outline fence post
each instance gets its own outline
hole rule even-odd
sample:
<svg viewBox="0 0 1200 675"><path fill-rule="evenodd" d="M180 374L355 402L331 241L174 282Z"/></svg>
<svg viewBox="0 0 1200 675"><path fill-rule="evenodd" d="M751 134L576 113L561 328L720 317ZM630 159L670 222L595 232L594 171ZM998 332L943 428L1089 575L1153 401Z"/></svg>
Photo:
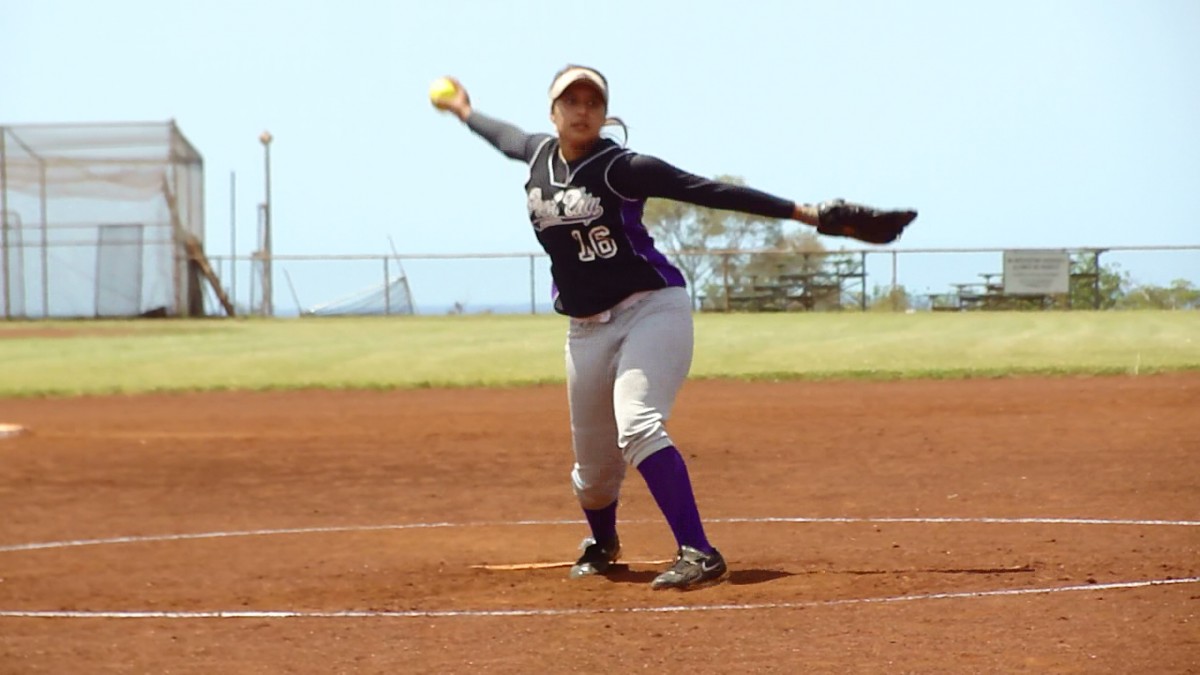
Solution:
<svg viewBox="0 0 1200 675"><path fill-rule="evenodd" d="M535 275L535 255L531 254L529 257L530 269L530 299L531 315L536 315L536 298Z"/></svg>
<svg viewBox="0 0 1200 675"><path fill-rule="evenodd" d="M861 278L861 288L860 303L861 311L866 312L868 304L867 300L866 262L867 254L865 250L860 252L861 260L860 268Z"/></svg>
<svg viewBox="0 0 1200 675"><path fill-rule="evenodd" d="M0 282L3 282L4 296L3 300L4 316L6 320L11 318L10 275L8 262L9 258L8 233L7 178L7 155L5 151L5 145L7 133L7 127L0 127Z"/></svg>
<svg viewBox="0 0 1200 675"><path fill-rule="evenodd" d="M892 311L898 311L896 292L898 275L898 253L894 248L892 251L892 268L891 289L890 293L891 297Z"/></svg>
<svg viewBox="0 0 1200 675"><path fill-rule="evenodd" d="M236 218L236 172L230 171L230 178L230 290L229 295L231 303L236 306Z"/></svg>
<svg viewBox="0 0 1200 675"><path fill-rule="evenodd" d="M382 256L383 266L383 281L385 308L385 316L391 316L390 285L390 275L389 262L387 256Z"/></svg>
<svg viewBox="0 0 1200 675"><path fill-rule="evenodd" d="M49 318L49 259L48 252L49 248L47 210L48 203L46 169L46 162L39 156L39 197L40 241L41 248L40 255L40 269L42 285L42 317L45 319ZM25 317L29 315L28 309L23 303L22 312Z"/></svg>
<svg viewBox="0 0 1200 675"><path fill-rule="evenodd" d="M723 283L723 310L726 314L730 312L730 299L729 276L729 268L728 253L721 253L722 261Z"/></svg>

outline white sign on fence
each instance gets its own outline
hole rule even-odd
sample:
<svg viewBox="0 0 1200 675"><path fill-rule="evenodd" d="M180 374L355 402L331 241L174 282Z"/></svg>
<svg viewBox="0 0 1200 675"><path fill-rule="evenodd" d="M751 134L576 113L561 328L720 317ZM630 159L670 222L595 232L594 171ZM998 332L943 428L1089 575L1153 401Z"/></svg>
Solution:
<svg viewBox="0 0 1200 675"><path fill-rule="evenodd" d="M1035 295L1064 294L1069 292L1069 276L1070 260L1068 252L1055 250L1011 250L1003 252L1003 285L1005 295Z"/></svg>

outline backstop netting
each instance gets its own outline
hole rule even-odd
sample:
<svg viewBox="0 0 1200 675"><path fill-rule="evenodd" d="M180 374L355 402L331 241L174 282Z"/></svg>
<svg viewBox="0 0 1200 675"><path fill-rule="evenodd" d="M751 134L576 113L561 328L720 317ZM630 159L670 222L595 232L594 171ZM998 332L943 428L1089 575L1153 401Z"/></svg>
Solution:
<svg viewBox="0 0 1200 675"><path fill-rule="evenodd" d="M204 241L203 159L172 121L150 122L0 126L0 315L7 319L160 316L196 316L205 314L200 272L187 253L186 241Z"/></svg>

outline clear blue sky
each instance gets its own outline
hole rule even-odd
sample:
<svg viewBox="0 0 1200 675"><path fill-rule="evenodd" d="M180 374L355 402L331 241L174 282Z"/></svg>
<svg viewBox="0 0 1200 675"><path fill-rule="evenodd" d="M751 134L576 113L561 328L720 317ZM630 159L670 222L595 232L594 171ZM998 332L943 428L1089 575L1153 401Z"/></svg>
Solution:
<svg viewBox="0 0 1200 675"><path fill-rule="evenodd" d="M610 111L629 122L630 146L702 175L735 174L757 187L801 202L841 197L922 210L898 247L1055 247L1200 243L1200 4L1193 0L896 0L609 2L463 1L426 2L259 0L0 0L0 124L175 119L206 160L207 245L212 254L229 252L229 172L237 172L240 254L254 248L255 205L263 198L263 154L257 136L266 128L276 137L271 153L275 253L387 253L390 235L402 253L513 252L538 250L524 211L524 166L505 159L450 117L433 112L424 95L431 79L453 73L466 84L477 108L533 131L550 131L545 91L553 73L568 61L592 65L607 74L613 90ZM426 280L425 297L439 298L434 282L454 295L453 282Z"/></svg>

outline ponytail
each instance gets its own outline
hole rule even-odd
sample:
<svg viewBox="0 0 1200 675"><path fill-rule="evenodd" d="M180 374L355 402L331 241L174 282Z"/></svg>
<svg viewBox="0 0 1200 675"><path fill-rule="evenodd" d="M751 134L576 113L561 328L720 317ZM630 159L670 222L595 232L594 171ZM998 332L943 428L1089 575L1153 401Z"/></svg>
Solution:
<svg viewBox="0 0 1200 675"><path fill-rule="evenodd" d="M620 117L608 117L602 126L601 130L602 136L607 127L614 127L619 126L621 129L621 137L618 143L623 147L627 145L628 141L628 127ZM615 141L618 139L614 138L612 139ZM612 134L610 131L610 138Z"/></svg>

